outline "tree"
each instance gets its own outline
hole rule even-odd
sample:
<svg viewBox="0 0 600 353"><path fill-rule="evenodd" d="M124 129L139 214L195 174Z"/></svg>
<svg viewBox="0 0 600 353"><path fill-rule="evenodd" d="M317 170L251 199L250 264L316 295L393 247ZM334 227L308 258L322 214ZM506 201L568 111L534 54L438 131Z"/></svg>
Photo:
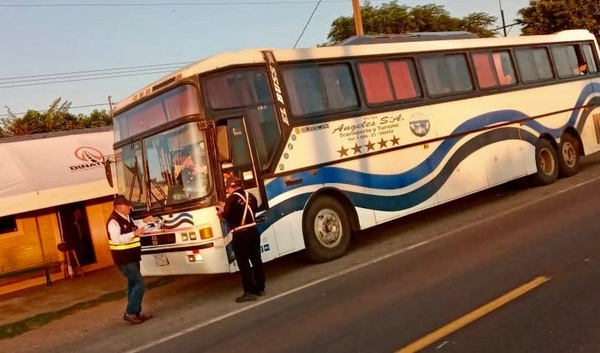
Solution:
<svg viewBox="0 0 600 353"><path fill-rule="evenodd" d="M69 131L69 130L108 126L112 125L112 117L104 110L101 111L95 110L88 116L81 114L76 116L68 112L72 103L57 97L45 112L41 112L34 110L28 110L22 117L18 117L7 107L9 117L0 119L0 137L13 136L18 136L59 131Z"/></svg>
<svg viewBox="0 0 600 353"><path fill-rule="evenodd" d="M81 114L78 115L81 124L81 128L92 128L106 126L112 126L112 117L104 109L100 111L96 109L88 116Z"/></svg>
<svg viewBox="0 0 600 353"><path fill-rule="evenodd" d="M600 38L600 1L580 0L530 0L529 7L520 9L518 13L521 18L517 19L517 23L523 26L522 31L523 35L545 34L549 34L568 29L586 29L593 33L597 38Z"/></svg>
<svg viewBox="0 0 600 353"><path fill-rule="evenodd" d="M389 3L384 3L379 7L375 7L368 2L361 6L361 13L364 34L398 34L410 32L445 31L469 31L481 37L492 37L496 34L489 29L497 19L485 13L473 13L462 19L453 17L449 13L443 6L430 4L411 8L405 5L400 5L394 0ZM328 36L329 44L339 42L356 34L353 17L340 16L333 21Z"/></svg>
<svg viewBox="0 0 600 353"><path fill-rule="evenodd" d="M472 13L461 19L460 29L461 29L475 34L482 38L494 37L496 34L493 30L488 29L495 24L496 18L486 13L478 12L480 13Z"/></svg>

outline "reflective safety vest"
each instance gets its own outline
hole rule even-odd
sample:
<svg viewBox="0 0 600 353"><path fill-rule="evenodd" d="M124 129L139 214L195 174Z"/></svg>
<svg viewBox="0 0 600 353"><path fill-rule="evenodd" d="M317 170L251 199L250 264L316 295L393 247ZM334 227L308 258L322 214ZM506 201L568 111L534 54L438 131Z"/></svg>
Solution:
<svg viewBox="0 0 600 353"><path fill-rule="evenodd" d="M250 205L250 201L248 192L244 190L244 195L239 194L241 193L234 192L233 195L236 195L242 199L245 205L243 214L241 220L241 224L233 229L233 232L241 231L242 230L256 226L255 216L252 210ZM251 222L246 224L247 215L250 215Z"/></svg>
<svg viewBox="0 0 600 353"><path fill-rule="evenodd" d="M109 239L109 247L115 264L122 264L141 261L141 243L139 237L133 237L129 243L123 244L118 244L110 239L110 233L108 233L108 224L111 220L115 220L119 224L120 228L121 234L133 232L137 228L132 220L128 220L113 211L108 220L107 225L107 231Z"/></svg>

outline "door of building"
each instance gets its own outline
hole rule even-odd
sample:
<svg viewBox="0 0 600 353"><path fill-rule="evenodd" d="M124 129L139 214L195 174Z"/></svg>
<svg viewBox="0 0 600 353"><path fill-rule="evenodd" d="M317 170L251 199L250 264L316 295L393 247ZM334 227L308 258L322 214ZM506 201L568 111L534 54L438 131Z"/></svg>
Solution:
<svg viewBox="0 0 600 353"><path fill-rule="evenodd" d="M74 249L81 266L92 264L96 262L96 258L90 231L85 205L82 201L65 205L59 207L60 228L62 241L67 244L69 248Z"/></svg>

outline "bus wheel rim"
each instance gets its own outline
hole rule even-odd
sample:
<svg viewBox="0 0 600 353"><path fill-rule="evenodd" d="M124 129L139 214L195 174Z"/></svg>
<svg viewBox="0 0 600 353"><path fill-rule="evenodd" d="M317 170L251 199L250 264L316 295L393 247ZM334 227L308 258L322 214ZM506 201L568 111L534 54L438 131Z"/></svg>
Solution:
<svg viewBox="0 0 600 353"><path fill-rule="evenodd" d="M544 149L540 151L540 169L543 173L547 175L551 175L555 169L556 168L554 159L551 151L547 149Z"/></svg>
<svg viewBox="0 0 600 353"><path fill-rule="evenodd" d="M343 231L340 217L334 210L328 209L323 209L318 212L315 218L314 227L316 237L319 243L328 248L333 248L338 245L341 239L342 231Z"/></svg>
<svg viewBox="0 0 600 353"><path fill-rule="evenodd" d="M574 146L570 143L564 143L562 147L561 154L562 152L562 157L564 162L567 166L572 167L576 164L577 154Z"/></svg>

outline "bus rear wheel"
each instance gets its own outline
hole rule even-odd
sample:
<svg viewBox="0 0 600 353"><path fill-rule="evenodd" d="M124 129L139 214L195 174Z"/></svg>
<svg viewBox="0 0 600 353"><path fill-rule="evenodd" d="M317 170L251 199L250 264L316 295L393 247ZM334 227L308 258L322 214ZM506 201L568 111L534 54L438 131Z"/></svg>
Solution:
<svg viewBox="0 0 600 353"><path fill-rule="evenodd" d="M303 220L303 231L306 248L305 253L309 260L316 262L326 262L343 256L349 247L351 235L350 222L346 211L342 204L332 196L326 195L318 197L315 201L310 204Z"/></svg>
<svg viewBox="0 0 600 353"><path fill-rule="evenodd" d="M558 177L559 163L557 153L551 142L546 139L542 138L537 141L535 152L535 157L537 172L531 175L530 174L530 179L533 184L537 186L549 185L556 181Z"/></svg>
<svg viewBox="0 0 600 353"><path fill-rule="evenodd" d="M573 135L569 134L564 134L561 139L558 150L559 150L558 156L559 160L559 177L569 177L574 175L578 173L580 168L579 142Z"/></svg>

